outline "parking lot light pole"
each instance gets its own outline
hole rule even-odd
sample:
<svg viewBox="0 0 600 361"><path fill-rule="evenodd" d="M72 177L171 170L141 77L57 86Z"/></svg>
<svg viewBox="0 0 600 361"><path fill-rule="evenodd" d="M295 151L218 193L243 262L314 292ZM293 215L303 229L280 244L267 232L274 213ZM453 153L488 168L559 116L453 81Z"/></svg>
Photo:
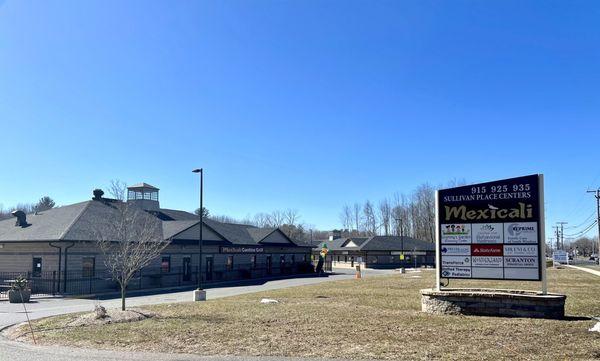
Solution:
<svg viewBox="0 0 600 361"><path fill-rule="evenodd" d="M206 301L206 291L202 289L202 257L203 235L203 172L203 168L195 169L191 172L200 174L200 203L199 214L200 218L199 227L199 236L198 245L199 249L198 256L198 268L197 272L198 288L194 291L193 300L196 301Z"/></svg>

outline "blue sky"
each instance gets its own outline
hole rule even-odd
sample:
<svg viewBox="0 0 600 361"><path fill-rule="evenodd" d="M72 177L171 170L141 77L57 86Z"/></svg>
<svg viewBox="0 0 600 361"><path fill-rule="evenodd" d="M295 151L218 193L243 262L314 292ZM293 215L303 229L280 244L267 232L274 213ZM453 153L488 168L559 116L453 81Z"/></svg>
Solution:
<svg viewBox="0 0 600 361"><path fill-rule="evenodd" d="M455 178L476 182L536 173L545 173L547 225L562 219L578 226L594 212L595 200L584 190L600 186L599 146L600 126L600 4L594 1L219 1L0 1L0 113L1 131L0 203L32 202L47 194L63 205L91 198L91 189L105 186L115 177L130 184L143 181L160 187L162 206L193 210L197 203L197 179L191 169L205 167L206 206L213 213L242 217L253 212L298 208L304 221L325 230L337 226L342 205L368 199L377 201L398 191L408 193L424 181L439 185Z"/></svg>

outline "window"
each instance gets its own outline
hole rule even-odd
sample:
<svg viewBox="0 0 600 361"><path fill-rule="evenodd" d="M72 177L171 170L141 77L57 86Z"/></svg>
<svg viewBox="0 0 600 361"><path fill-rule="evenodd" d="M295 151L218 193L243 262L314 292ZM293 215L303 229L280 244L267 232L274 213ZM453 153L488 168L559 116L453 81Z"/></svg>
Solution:
<svg viewBox="0 0 600 361"><path fill-rule="evenodd" d="M146 192L143 193L143 197L145 200L149 200L151 199L150 197L150 193Z"/></svg>
<svg viewBox="0 0 600 361"><path fill-rule="evenodd" d="M251 268L254 269L256 268L256 257L257 256L253 255L251 257Z"/></svg>
<svg viewBox="0 0 600 361"><path fill-rule="evenodd" d="M35 277L41 277L42 267L42 258L40 257L34 257L33 259L32 276Z"/></svg>
<svg viewBox="0 0 600 361"><path fill-rule="evenodd" d="M158 200L158 192L152 192L151 195L151 200L159 201Z"/></svg>
<svg viewBox="0 0 600 361"><path fill-rule="evenodd" d="M161 273L169 273L170 271L170 256L163 256L161 260Z"/></svg>
<svg viewBox="0 0 600 361"><path fill-rule="evenodd" d="M301 262L306 262L306 255L302 255Z"/></svg>
<svg viewBox="0 0 600 361"><path fill-rule="evenodd" d="M232 271L233 269L233 256L229 256L227 257L226 270L228 271Z"/></svg>
<svg viewBox="0 0 600 361"><path fill-rule="evenodd" d="M94 277L95 273L95 258L93 257L83 257L82 260L82 277Z"/></svg>
<svg viewBox="0 0 600 361"><path fill-rule="evenodd" d="M291 263L294 264L295 262L295 255L292 255L291 258Z"/></svg>
<svg viewBox="0 0 600 361"><path fill-rule="evenodd" d="M285 267L285 256L283 255L281 256L280 257L280 267L283 268Z"/></svg>

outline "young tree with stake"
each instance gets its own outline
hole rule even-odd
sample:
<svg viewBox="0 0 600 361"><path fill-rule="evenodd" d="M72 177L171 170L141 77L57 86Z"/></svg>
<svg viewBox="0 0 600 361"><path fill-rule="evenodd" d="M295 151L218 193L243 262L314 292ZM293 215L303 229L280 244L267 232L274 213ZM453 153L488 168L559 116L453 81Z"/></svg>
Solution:
<svg viewBox="0 0 600 361"><path fill-rule="evenodd" d="M125 310L126 294L127 286L134 275L153 260L159 256L169 243L163 239L161 221L136 206L120 202L107 205L114 209L107 216L96 228L96 237L100 248L104 256L104 263L113 280L119 284L121 290L122 310Z"/></svg>

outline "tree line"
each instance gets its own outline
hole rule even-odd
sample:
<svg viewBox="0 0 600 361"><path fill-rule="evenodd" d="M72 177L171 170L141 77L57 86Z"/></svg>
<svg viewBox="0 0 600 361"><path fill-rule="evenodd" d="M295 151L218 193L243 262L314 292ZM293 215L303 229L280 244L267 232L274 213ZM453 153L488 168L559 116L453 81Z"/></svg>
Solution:
<svg viewBox="0 0 600 361"><path fill-rule="evenodd" d="M579 255L585 256L589 256L593 254L598 254L598 238L581 237L569 243L569 251L577 250Z"/></svg>
<svg viewBox="0 0 600 361"><path fill-rule="evenodd" d="M340 220L342 227L342 236L372 236L376 235L393 236L403 235L430 242L435 242L435 193L436 187L424 182L408 195L397 192L390 197L384 198L377 203L367 199L364 203L357 202L351 205L344 205L340 214ZM448 183L448 187L466 185L466 180L454 180Z"/></svg>
<svg viewBox="0 0 600 361"><path fill-rule="evenodd" d="M46 211L47 210L56 207L56 204L54 200L48 196L43 196L45 197L40 198L38 202L34 203L19 203L11 207L6 208L0 203L0 220L9 218L13 218L11 212L18 210L25 212L27 214Z"/></svg>
<svg viewBox="0 0 600 361"><path fill-rule="evenodd" d="M328 232L316 230L314 226L306 223L302 221L300 213L295 209L275 210L269 213L265 212L260 212L253 215L249 215L242 219L239 219L224 215L213 215L205 208L203 213L205 217L219 222L230 223L245 224L262 228L279 228L291 239L296 242L307 243L311 243L311 241L321 240L327 238ZM199 208L194 212L199 215Z"/></svg>

